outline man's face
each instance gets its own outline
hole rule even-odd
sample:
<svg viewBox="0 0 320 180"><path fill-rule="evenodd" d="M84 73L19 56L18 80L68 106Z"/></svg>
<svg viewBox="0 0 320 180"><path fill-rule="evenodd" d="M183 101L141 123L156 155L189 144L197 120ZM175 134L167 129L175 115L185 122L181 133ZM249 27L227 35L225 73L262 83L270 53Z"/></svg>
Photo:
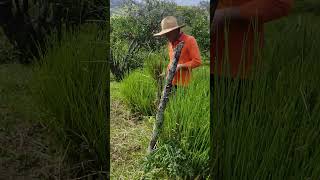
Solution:
<svg viewBox="0 0 320 180"><path fill-rule="evenodd" d="M176 41L180 32L180 29L175 29L177 30L174 30L165 34L168 40L168 41L172 43Z"/></svg>

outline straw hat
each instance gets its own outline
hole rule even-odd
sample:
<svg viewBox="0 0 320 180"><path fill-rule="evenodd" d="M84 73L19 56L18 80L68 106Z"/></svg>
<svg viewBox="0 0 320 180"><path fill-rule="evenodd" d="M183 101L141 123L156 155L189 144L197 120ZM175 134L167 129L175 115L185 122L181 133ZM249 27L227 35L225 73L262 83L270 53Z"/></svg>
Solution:
<svg viewBox="0 0 320 180"><path fill-rule="evenodd" d="M160 36L165 34L176 29L181 28L185 26L184 24L179 26L177 22L177 19L175 17L171 16L168 16L164 18L161 22L161 28L162 28L161 32L154 34L154 36Z"/></svg>

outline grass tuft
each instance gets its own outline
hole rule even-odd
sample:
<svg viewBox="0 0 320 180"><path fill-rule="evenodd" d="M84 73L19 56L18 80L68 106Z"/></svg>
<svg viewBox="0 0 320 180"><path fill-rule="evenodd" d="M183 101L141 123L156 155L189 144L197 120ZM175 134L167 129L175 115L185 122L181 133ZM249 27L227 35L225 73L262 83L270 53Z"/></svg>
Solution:
<svg viewBox="0 0 320 180"><path fill-rule="evenodd" d="M125 102L130 108L133 113L139 113L143 115L148 116L154 115L156 108L156 85L155 81L151 76L146 73L139 70L133 72L124 79L121 83L121 85L120 92Z"/></svg>
<svg viewBox="0 0 320 180"><path fill-rule="evenodd" d="M107 81L109 73L108 69L107 60L105 60L107 50L104 44L95 42L101 41L98 37L98 29L94 26L83 27L82 31L64 35L61 43L52 37L53 44L44 55L35 69L35 74L32 83L34 97L37 101L43 112L45 112L49 118L43 119L43 123L47 124L55 133L58 141L67 149L66 156L68 161L82 163L83 167L78 167L75 171L80 176L87 174L95 174L100 171L104 175L108 161L107 146L107 129L106 122L107 110L106 106L108 99L106 94L109 84Z"/></svg>

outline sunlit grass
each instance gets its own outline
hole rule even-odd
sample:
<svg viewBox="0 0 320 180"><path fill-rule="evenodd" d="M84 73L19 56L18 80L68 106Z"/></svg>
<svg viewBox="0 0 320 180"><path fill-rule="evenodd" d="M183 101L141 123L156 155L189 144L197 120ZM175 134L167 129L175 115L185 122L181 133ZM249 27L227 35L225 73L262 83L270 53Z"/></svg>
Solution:
<svg viewBox="0 0 320 180"><path fill-rule="evenodd" d="M193 76L191 82L187 88L179 88L173 95L169 97L169 102L165 112L164 125L157 151L155 154L148 157L148 162L146 163L149 170L153 168L162 168L169 178L180 178L185 177L194 178L198 176L206 177L208 174L209 151L210 147L209 142L210 137L209 128L210 127L209 120L209 77L209 67L201 67L193 70Z"/></svg>
<svg viewBox="0 0 320 180"><path fill-rule="evenodd" d="M120 93L124 100L131 110L131 111L135 113L139 113L143 115L150 115L148 116L154 115L156 108L156 103L155 105L157 89L156 88L156 84L155 80L147 73L139 70L134 72L133 72L126 77L121 83Z"/></svg>

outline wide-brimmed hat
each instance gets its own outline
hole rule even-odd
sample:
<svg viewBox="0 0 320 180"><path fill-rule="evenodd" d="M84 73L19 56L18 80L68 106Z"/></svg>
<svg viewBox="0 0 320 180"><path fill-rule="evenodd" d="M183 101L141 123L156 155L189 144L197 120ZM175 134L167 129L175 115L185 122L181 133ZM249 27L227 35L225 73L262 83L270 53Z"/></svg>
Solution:
<svg viewBox="0 0 320 180"><path fill-rule="evenodd" d="M165 34L176 29L181 28L185 26L184 24L182 25L178 25L177 20L175 17L171 16L168 16L164 18L161 22L161 28L162 28L161 32L154 34L154 36L160 36Z"/></svg>

